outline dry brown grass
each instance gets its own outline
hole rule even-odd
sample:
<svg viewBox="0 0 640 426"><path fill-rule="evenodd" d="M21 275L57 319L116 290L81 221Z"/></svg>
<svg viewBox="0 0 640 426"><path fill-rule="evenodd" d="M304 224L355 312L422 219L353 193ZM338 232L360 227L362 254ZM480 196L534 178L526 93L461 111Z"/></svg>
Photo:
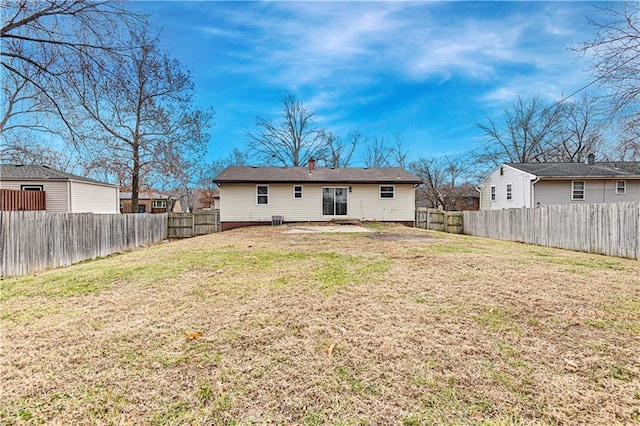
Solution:
<svg viewBox="0 0 640 426"><path fill-rule="evenodd" d="M1 423L122 424L627 424L640 423L640 262L539 247L397 227L381 227L371 234L282 234L282 228L249 228L154 246L37 275L1 281Z"/></svg>

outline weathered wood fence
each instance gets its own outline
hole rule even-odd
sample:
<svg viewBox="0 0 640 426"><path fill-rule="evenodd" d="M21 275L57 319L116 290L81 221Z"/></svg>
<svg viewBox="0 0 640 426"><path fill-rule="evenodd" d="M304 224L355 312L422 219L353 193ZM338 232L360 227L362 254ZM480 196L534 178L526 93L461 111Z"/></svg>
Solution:
<svg viewBox="0 0 640 426"><path fill-rule="evenodd" d="M169 213L168 218L168 234L169 238L186 238L218 232L220 232L220 217L219 210L214 210L210 211L201 211L197 213Z"/></svg>
<svg viewBox="0 0 640 426"><path fill-rule="evenodd" d="M415 227L437 231L453 233L462 233L463 229L463 217L462 212L456 211L446 211L435 209L426 209L422 208L416 210L416 214Z"/></svg>
<svg viewBox="0 0 640 426"><path fill-rule="evenodd" d="M42 211L20 211L8 212L2 211L0 215L0 276L17 276L51 268L70 265L87 259L91 259L140 246L158 242L167 237L167 214L102 214L80 213L50 213Z"/></svg>
<svg viewBox="0 0 640 426"><path fill-rule="evenodd" d="M0 211L26 211L45 210L45 191L14 190L6 189L0 189Z"/></svg>
<svg viewBox="0 0 640 426"><path fill-rule="evenodd" d="M622 203L555 205L530 208L464 212L463 233L470 235L517 241L539 245L613 256L640 259L640 203Z"/></svg>

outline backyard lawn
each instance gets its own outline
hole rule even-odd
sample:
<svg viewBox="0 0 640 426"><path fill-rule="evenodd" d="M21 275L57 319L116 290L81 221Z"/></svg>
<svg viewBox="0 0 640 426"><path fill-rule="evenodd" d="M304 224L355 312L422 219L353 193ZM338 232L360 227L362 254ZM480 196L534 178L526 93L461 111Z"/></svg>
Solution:
<svg viewBox="0 0 640 426"><path fill-rule="evenodd" d="M630 260L394 226L371 225L371 233L287 234L284 227L248 228L152 246L52 271L0 281L1 373L0 424L303 424L378 425L483 424L640 424L640 261Z"/></svg>

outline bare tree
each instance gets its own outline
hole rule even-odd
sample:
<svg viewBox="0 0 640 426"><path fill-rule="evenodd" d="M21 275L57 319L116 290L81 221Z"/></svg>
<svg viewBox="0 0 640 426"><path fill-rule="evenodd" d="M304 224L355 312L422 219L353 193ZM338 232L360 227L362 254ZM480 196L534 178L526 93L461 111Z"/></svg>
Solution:
<svg viewBox="0 0 640 426"><path fill-rule="evenodd" d="M389 162L391 166L405 168L407 165L408 150L401 139L397 135L394 144L389 149L390 160Z"/></svg>
<svg viewBox="0 0 640 426"><path fill-rule="evenodd" d="M546 161L569 162L581 162L585 160L588 154L599 154L599 150L603 147L605 141L604 134L605 122L603 109L599 103L599 99L584 93L576 102L565 101L563 105L561 125L557 134L557 141L555 145L550 147L544 156Z"/></svg>
<svg viewBox="0 0 640 426"><path fill-rule="evenodd" d="M489 144L485 152L480 155L481 161L491 161L496 165L503 162L524 163L540 161L544 161L551 147L555 146L555 141L563 119L561 104L547 105L537 97L527 100L519 98L517 102L504 111L503 124L497 124L492 118L487 118L487 124L477 123L477 125L487 136Z"/></svg>
<svg viewBox="0 0 640 426"><path fill-rule="evenodd" d="M252 131L248 130L244 132L248 136L250 153L257 157L264 163L298 167L306 164L310 158L325 158L327 147L326 135L324 129L315 126L313 121L314 115L298 98L288 92L281 99L283 109L281 120L276 123L262 117L256 117L256 130Z"/></svg>
<svg viewBox="0 0 640 426"><path fill-rule="evenodd" d="M185 186L198 166L197 162L206 150L209 134L205 131L210 125L213 114L212 110L199 110L192 107L193 84L189 75L176 60L159 50L156 38L150 36L147 27L130 33L132 46L139 46L113 63L98 64L81 56L76 59L89 71L81 75L68 75L70 100L78 102L78 115L72 118L77 132L83 137L77 147L82 151L86 169L107 171L132 190L132 210L137 212L138 196L140 189Z"/></svg>
<svg viewBox="0 0 640 426"><path fill-rule="evenodd" d="M2 138L3 159L10 158L17 140L28 138L36 139L39 132L53 134L63 132L75 137L75 128L69 120L69 113L58 94L65 89L67 75L85 72L76 58L81 57L84 62L91 62L106 55L119 55L128 49L119 40L120 28L143 22L145 18L123 7L118 2L73 0L18 0L1 2L2 18L0 59L3 70L2 88L3 92L0 120L0 131ZM57 118L60 126L56 125L52 117Z"/></svg>
<svg viewBox="0 0 640 426"><path fill-rule="evenodd" d="M364 158L366 167L370 168L381 167L390 167L390 151L383 138L374 138L372 139L367 139L365 143L366 149L365 147Z"/></svg>
<svg viewBox="0 0 640 426"><path fill-rule="evenodd" d="M196 194L196 198L201 206L213 207L215 197L215 193L218 187L212 180L226 168L230 166L243 166L249 164L249 159L247 153L241 151L237 148L234 148L233 151L224 158L215 160L210 163L205 165L200 168L197 181L191 193Z"/></svg>
<svg viewBox="0 0 640 426"><path fill-rule="evenodd" d="M630 108L632 113L637 112L637 105L640 95L640 5L636 2L627 2L621 9L618 5L598 7L603 16L608 16L608 22L603 23L592 20L588 21L596 28L595 39L579 46L575 51L584 55L590 55L593 72L600 84L609 90L615 110L624 110Z"/></svg>
<svg viewBox="0 0 640 426"><path fill-rule="evenodd" d="M449 179L447 175L447 163L434 157L429 158L421 158L410 165L411 171L423 180L423 184L419 189L428 207L435 208L444 208L444 196L442 189L447 183Z"/></svg>
<svg viewBox="0 0 640 426"><path fill-rule="evenodd" d="M353 132L348 135L348 142L343 142L339 136L336 136L330 132L326 132L326 145L327 143L325 157L321 159L327 167L332 167L336 168L343 167L348 167L351 163L353 155L358 147L361 143L361 134L358 132Z"/></svg>
<svg viewBox="0 0 640 426"><path fill-rule="evenodd" d="M419 189L428 207L451 210L455 209L455 203L457 198L469 192L470 184L468 183L461 184L463 178L467 175L469 168L467 163L460 159L445 157L439 157L421 158L409 165L410 169L423 180L423 184Z"/></svg>

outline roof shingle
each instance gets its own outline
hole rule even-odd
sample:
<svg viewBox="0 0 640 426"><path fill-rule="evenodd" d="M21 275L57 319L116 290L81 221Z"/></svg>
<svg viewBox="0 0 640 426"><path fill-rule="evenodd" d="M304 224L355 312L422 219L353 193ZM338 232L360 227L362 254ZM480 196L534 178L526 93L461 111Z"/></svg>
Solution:
<svg viewBox="0 0 640 426"><path fill-rule="evenodd" d="M507 163L507 165L539 177L583 177L587 178L608 177L617 177L640 178L640 162L597 162L593 164L577 163Z"/></svg>
<svg viewBox="0 0 640 426"><path fill-rule="evenodd" d="M221 172L213 181L217 183L246 183L250 182L263 183L389 183L397 183L418 184L423 183L420 179L401 168L327 168L317 167L311 171L306 167L262 167L230 166Z"/></svg>
<svg viewBox="0 0 640 426"><path fill-rule="evenodd" d="M104 185L116 186L104 182L64 172L39 165L27 165L5 164L0 164L0 179L5 180L60 180L69 181L69 180L86 182Z"/></svg>

